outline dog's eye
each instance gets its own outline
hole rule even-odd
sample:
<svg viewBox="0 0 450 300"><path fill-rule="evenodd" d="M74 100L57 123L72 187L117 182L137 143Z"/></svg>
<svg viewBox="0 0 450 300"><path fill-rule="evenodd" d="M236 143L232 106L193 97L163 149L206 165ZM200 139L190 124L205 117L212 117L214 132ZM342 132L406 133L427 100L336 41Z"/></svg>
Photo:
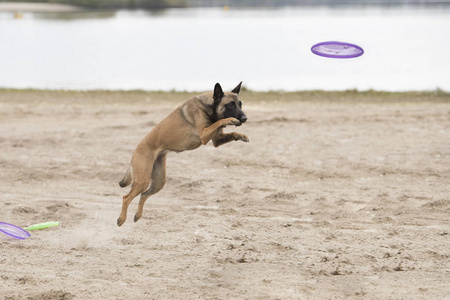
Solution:
<svg viewBox="0 0 450 300"><path fill-rule="evenodd" d="M229 106L231 108L235 108L236 106L235 102L231 102L226 105Z"/></svg>
<svg viewBox="0 0 450 300"><path fill-rule="evenodd" d="M242 108L242 103L243 102L239 101L239 107Z"/></svg>

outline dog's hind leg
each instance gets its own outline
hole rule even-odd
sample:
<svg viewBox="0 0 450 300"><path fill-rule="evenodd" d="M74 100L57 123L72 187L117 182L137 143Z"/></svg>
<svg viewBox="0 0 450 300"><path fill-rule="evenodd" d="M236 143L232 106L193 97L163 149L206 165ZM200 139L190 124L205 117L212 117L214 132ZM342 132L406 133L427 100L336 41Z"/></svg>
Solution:
<svg viewBox="0 0 450 300"><path fill-rule="evenodd" d="M123 197L123 201L122 206L121 213L118 219L117 220L117 225L120 226L126 221L127 215L127 210L129 205L134 198L145 190L145 186L139 184L133 183L133 184L129 193L124 196Z"/></svg>
<svg viewBox="0 0 450 300"><path fill-rule="evenodd" d="M128 207L134 198L148 189L148 187L150 184L150 177L151 171L153 167L153 156L142 156L136 155L139 157L133 157L134 161L136 162L133 166L133 181L130 192L123 197L123 201L122 206L121 213L117 221L117 225L120 226L126 221L127 217L127 211Z"/></svg>
<svg viewBox="0 0 450 300"><path fill-rule="evenodd" d="M143 212L143 208L146 200L152 195L160 191L164 187L166 180L166 157L167 153L160 153L154 162L151 177L151 182L150 187L146 191L141 194L138 209L134 217L134 222L137 222L142 216Z"/></svg>

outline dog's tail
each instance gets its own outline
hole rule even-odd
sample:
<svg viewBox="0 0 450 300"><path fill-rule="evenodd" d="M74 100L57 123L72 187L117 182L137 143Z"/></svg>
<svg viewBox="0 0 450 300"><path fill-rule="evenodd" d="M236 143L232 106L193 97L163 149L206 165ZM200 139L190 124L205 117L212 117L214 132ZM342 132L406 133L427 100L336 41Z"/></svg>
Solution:
<svg viewBox="0 0 450 300"><path fill-rule="evenodd" d="M132 168L130 165L126 173L123 178L119 183L120 187L125 187L131 184L132 182Z"/></svg>

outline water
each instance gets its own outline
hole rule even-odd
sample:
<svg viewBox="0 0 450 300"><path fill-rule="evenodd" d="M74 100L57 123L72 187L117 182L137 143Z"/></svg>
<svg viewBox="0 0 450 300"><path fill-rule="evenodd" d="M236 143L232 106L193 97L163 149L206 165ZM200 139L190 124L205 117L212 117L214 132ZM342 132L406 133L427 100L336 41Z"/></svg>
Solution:
<svg viewBox="0 0 450 300"><path fill-rule="evenodd" d="M0 12L0 87L12 88L91 89L210 90L219 81L225 89L231 89L242 80L247 88L258 90L342 90L351 89L366 90L371 89L392 91L450 89L450 7L368 7L312 7L224 10L217 8L173 9L155 13L141 11L95 12L52 14L25 13L23 19L14 19L12 13ZM344 41L361 45L366 52L362 57L351 59L333 59L316 56L309 51L313 44L328 40Z"/></svg>

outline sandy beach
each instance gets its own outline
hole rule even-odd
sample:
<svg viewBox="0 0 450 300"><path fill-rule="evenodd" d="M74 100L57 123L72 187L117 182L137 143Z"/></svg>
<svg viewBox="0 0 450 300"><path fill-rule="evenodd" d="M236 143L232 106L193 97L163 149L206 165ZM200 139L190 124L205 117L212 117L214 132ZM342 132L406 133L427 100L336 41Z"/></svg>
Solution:
<svg viewBox="0 0 450 300"><path fill-rule="evenodd" d="M0 90L0 220L22 227L46 221L60 221L60 226L33 231L27 240L17 240L0 233L0 299L371 299L450 299L450 255L450 95L443 93L310 92L296 93L241 91L241 99L249 121L240 127L227 127L225 131L235 131L249 135L250 143L234 142L215 149L211 143L194 151L169 154L167 160L167 183L163 190L147 200L142 220L132 222L138 199L130 205L127 222L120 228L116 224L124 194L129 190L118 187L136 145L157 123L182 102L196 93L135 92L84 92Z"/></svg>

